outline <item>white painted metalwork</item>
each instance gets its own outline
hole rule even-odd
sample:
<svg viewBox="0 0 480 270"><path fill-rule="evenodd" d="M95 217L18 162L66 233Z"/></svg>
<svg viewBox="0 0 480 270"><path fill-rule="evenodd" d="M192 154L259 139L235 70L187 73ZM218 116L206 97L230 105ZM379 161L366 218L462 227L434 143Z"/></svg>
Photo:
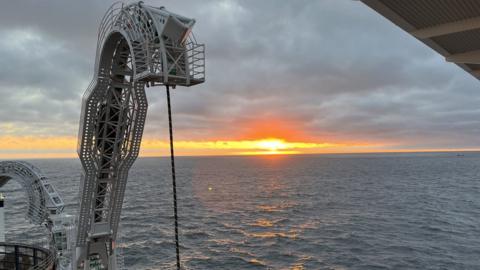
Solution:
<svg viewBox="0 0 480 270"><path fill-rule="evenodd" d="M116 269L115 242L129 169L138 156L148 106L144 88L151 85L190 86L204 82L205 68L205 45L197 43L191 31L195 21L168 11L162 7L158 8L145 5L140 2L127 5L116 3L108 10L101 22L98 35L97 53L94 77L83 98L79 135L78 152L84 171L80 186L80 206L76 242L77 247L73 267L87 269L97 268Z"/></svg>
<svg viewBox="0 0 480 270"><path fill-rule="evenodd" d="M32 224L43 225L47 228L50 233L50 239L45 248L50 248L49 257L44 260L32 269L48 269L48 266L54 265L57 258L60 263L59 267L62 269L68 265L70 260L72 247L72 239L68 232L73 230L74 226L74 220L72 216L70 218L63 213L64 207L63 201L52 184L49 183L47 177L41 173L39 169L29 163L21 161L0 161L0 187L4 186L10 179L17 180L25 191L28 198L28 203L27 218ZM3 217L3 194L0 203L1 201L1 214ZM4 242L6 238L2 238L0 242ZM4 230L3 223L0 229Z"/></svg>
<svg viewBox="0 0 480 270"><path fill-rule="evenodd" d="M49 183L47 177L44 176L39 169L29 163L21 161L0 161L0 187L7 183L11 179L17 180L25 191L28 198L28 205L27 218L31 223L40 225L49 223L50 215L56 215L61 213L65 207L62 199L58 194L54 186Z"/></svg>

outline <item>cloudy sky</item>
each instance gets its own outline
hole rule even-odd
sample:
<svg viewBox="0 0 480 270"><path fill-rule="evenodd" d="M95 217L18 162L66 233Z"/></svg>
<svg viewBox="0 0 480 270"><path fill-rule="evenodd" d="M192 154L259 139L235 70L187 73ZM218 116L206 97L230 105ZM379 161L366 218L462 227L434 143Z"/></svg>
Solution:
<svg viewBox="0 0 480 270"><path fill-rule="evenodd" d="M457 66L445 62L443 58L358 1L345 0L291 1L220 0L216 1L144 1L153 6L165 5L169 10L197 19L194 31L198 41L206 44L207 56L206 83L190 88L177 88L173 94L173 107L178 153L183 154L233 154L266 150L270 147L302 153L467 149L480 149L480 83ZM93 76L97 29L101 18L111 3L106 1L49 1L4 1L0 13L0 158L75 156L75 151L82 95ZM164 88L147 88L149 108L142 155L166 154L167 126Z"/></svg>

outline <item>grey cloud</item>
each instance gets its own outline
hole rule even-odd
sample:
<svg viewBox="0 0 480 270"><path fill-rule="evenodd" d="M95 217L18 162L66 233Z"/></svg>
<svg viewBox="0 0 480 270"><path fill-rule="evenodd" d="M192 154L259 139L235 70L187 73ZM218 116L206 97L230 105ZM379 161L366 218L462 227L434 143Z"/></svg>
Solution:
<svg viewBox="0 0 480 270"><path fill-rule="evenodd" d="M321 140L356 140L398 143L398 147L479 147L478 135L478 82L456 66L447 63L428 48L359 2L331 0L317 1L145 1L154 5L164 5L171 10L196 18L195 34L198 40L207 43L207 83L191 88L177 88L174 93L175 125L178 139L206 139L242 135L245 124L259 119L284 118L298 124L294 127ZM27 132L44 132L76 135L81 96L91 78L93 71L98 23L111 2L101 1L6 1L0 11L0 33L11 33L15 31L34 31L36 41L27 41L12 49L0 41L0 93L4 97L0 101L0 122L13 122L32 127ZM146 131L147 137L166 138L165 98L163 89L147 89L150 106ZM57 125L65 127L58 131L56 129Z"/></svg>

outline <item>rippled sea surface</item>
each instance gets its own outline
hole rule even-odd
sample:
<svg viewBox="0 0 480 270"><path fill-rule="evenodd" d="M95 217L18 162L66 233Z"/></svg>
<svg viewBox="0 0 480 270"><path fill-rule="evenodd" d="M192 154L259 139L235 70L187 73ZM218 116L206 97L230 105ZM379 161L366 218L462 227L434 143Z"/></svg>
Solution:
<svg viewBox="0 0 480 270"><path fill-rule="evenodd" d="M454 153L431 153L427 154L404 154L226 157L181 157L177 159L180 235L182 262L186 269L480 269L480 153L467 153L459 157ZM128 182L121 223L121 244L124 248L125 264L128 269L174 269L173 212L169 160L165 158L140 158L132 168ZM59 160L32 160L50 179L67 203L67 212L76 213L81 163L73 159ZM27 224L22 211L26 210L25 196L19 185L11 181L2 190L7 196L7 241L27 239L42 233L39 229Z"/></svg>

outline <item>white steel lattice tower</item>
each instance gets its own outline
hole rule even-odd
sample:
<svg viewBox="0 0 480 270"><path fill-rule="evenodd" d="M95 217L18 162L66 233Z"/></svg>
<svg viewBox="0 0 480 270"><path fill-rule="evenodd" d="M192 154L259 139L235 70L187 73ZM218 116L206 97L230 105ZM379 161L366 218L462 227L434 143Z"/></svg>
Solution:
<svg viewBox="0 0 480 270"><path fill-rule="evenodd" d="M84 170L80 185L80 205L76 245L76 254L73 260L73 268L89 269L94 268L116 269L115 250L115 242L129 169L138 156L147 110L147 102L144 88L149 85L190 86L204 82L205 67L204 54L204 44L197 44L191 30L196 21L167 11L164 7L156 8L139 3L125 5L120 3L114 4L107 12L102 20L99 30L94 78L85 93L83 99L79 133L78 153Z"/></svg>

